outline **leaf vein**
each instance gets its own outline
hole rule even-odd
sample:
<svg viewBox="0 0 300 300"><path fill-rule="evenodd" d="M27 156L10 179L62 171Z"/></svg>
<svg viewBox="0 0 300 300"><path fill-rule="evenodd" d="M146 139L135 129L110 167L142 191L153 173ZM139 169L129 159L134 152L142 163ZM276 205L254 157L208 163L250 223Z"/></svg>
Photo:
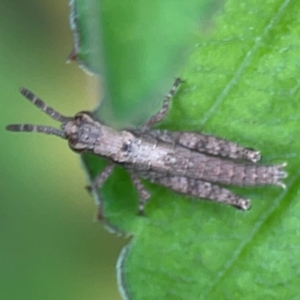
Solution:
<svg viewBox="0 0 300 300"><path fill-rule="evenodd" d="M276 23L281 17L288 5L290 4L291 0L285 0L279 8L277 12L271 19L264 29L261 37L256 38L252 48L248 50L244 58L231 79L228 82L208 111L205 113L200 122L202 126L212 117L231 90L237 83L241 75L244 71L249 65L254 57L254 55L259 49L262 44L262 40L267 36Z"/></svg>

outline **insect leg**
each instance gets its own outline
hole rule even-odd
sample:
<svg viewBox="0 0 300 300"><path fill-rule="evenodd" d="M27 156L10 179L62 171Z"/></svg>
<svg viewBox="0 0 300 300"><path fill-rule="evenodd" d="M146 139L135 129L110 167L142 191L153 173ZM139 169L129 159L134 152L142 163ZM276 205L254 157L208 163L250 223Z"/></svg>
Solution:
<svg viewBox="0 0 300 300"><path fill-rule="evenodd" d="M144 209L145 205L148 201L151 196L149 192L148 192L138 176L132 172L130 173L132 181L138 193L139 197L138 210L138 214L140 215L144 215Z"/></svg>
<svg viewBox="0 0 300 300"><path fill-rule="evenodd" d="M162 108L153 116L148 120L144 126L144 129L149 129L155 124L163 120L165 117L169 109L169 107L170 101L175 94L179 86L179 85L184 81L179 78L176 78L170 90L166 96L164 100Z"/></svg>
<svg viewBox="0 0 300 300"><path fill-rule="evenodd" d="M100 172L92 182L90 186L87 186L87 190L90 192L94 191L101 188L106 180L111 174L113 170L115 165L111 164L108 164L102 172ZM99 220L100 220L104 219L103 214L103 208L101 196L99 196L100 198L100 202L98 208L98 212L97 216Z"/></svg>
<svg viewBox="0 0 300 300"><path fill-rule="evenodd" d="M167 177L156 178L152 181L159 184L171 189L175 191L183 194L198 198L208 199L217 202L228 204L244 211L250 209L251 205L250 200L244 198L226 189L214 184L205 181L192 179L184 177L176 176L165 176Z"/></svg>
<svg viewBox="0 0 300 300"><path fill-rule="evenodd" d="M243 147L235 143L216 137L204 134L191 132L171 132L167 130L152 130L146 133L154 138L162 141L168 143L177 144L192 150L213 155L231 158L232 159L238 159L250 161L255 163L260 160L261 157L260 152L254 149Z"/></svg>

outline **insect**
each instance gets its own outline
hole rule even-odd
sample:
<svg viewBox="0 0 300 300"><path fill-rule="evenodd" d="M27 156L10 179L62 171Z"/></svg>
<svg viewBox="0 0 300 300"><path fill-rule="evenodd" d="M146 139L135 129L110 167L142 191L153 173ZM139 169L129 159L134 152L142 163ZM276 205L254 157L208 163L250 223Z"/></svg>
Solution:
<svg viewBox="0 0 300 300"><path fill-rule="evenodd" d="M138 213L143 215L145 205L151 196L142 183L141 178L148 180L171 189L176 192L194 197L207 199L231 205L242 210L248 210L251 205L250 200L237 195L223 187L227 185L246 186L269 185L276 185L286 188L281 179L286 178L287 174L283 169L287 163L275 165L260 165L256 163L260 160L260 152L217 137L193 132L173 132L165 130L151 130L152 126L164 119L169 109L170 101L183 81L178 77L164 100L161 110L153 116L139 129L118 131L101 123L89 112L79 112L73 117L64 116L48 106L31 92L24 88L19 89L22 95L52 118L62 123L59 130L53 127L39 125L23 124L7 125L6 130L18 132L38 132L51 135L55 135L67 140L71 149L77 152L88 151L107 159L108 163L104 170L94 179L90 186L91 191L100 188L111 174L115 165L123 166L129 173L139 196ZM99 207L99 215L102 219L102 207Z"/></svg>

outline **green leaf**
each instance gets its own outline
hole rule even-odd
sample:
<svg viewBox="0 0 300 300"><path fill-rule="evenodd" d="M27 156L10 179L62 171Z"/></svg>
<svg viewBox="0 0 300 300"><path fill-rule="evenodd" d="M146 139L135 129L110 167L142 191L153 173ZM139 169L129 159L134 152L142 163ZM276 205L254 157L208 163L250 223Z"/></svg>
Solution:
<svg viewBox="0 0 300 300"><path fill-rule="evenodd" d="M257 0L238 1L229 0L216 18L214 31L204 39L200 37L196 48L179 74L186 81L174 99L171 111L160 127L172 130L188 130L199 131L215 135L261 150L263 156L262 163L270 164L287 161L289 176L286 181L287 189L282 191L279 187L231 189L252 200L252 211L242 212L225 205L184 197L158 186L145 183L153 197L146 208L146 218L136 216L137 195L125 171L117 170L108 180L103 191L105 217L112 226L133 235L130 245L120 260L119 271L124 294L131 299L297 299L299 292L299 239L300 225L299 220L300 202L298 198L300 182L299 156L300 144L298 137L300 114L299 72L300 28L300 8L297 1L287 1L270 0L267 4ZM90 155L85 155L84 160L92 177L103 167L103 163ZM153 91L157 87L152 80L151 84Z"/></svg>

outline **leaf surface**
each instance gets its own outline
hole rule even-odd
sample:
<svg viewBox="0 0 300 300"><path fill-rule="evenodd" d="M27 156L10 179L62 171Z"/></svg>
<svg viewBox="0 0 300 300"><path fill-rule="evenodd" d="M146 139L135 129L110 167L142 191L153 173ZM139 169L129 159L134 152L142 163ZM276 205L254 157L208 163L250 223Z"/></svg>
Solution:
<svg viewBox="0 0 300 300"><path fill-rule="evenodd" d="M263 156L262 163L273 164L288 161L287 190L282 190L278 187L248 188L231 188L236 192L252 200L252 211L242 212L220 204L184 197L158 186L145 182L153 197L146 208L147 217L136 216L137 195L125 171L121 169L116 170L106 183L103 192L105 215L110 225L134 236L120 261L119 271L124 293L131 299L290 299L298 297L299 275L299 239L300 229L299 220L300 203L298 199L300 179L299 158L300 143L298 138L300 113L299 72L300 54L300 8L297 1L270 0L267 4L257 0L229 0L215 18L213 30L207 36L199 35L197 45L179 74L185 81L173 101L171 111L159 127L172 130L199 131L225 138L260 150ZM126 115L133 107L141 105L148 113L150 94L160 91L165 84L160 85L172 68L149 75L146 68L139 69L141 61L132 62L138 74L148 79L138 87L132 87L133 83L117 81L117 91L113 91L112 84L108 83L108 91L122 104L115 105L115 116ZM103 168L104 162L86 154L83 158L92 177ZM128 70L119 64L106 73L110 81L113 73ZM126 55L123 48L115 48L115 55ZM132 90L132 104L124 100ZM134 111L129 119L141 122ZM164 56L155 59L165 65ZM126 61L129 65L133 56L128 56ZM104 43L110 37L104 34ZM106 64L114 63L112 57ZM137 98L142 104L136 104Z"/></svg>

